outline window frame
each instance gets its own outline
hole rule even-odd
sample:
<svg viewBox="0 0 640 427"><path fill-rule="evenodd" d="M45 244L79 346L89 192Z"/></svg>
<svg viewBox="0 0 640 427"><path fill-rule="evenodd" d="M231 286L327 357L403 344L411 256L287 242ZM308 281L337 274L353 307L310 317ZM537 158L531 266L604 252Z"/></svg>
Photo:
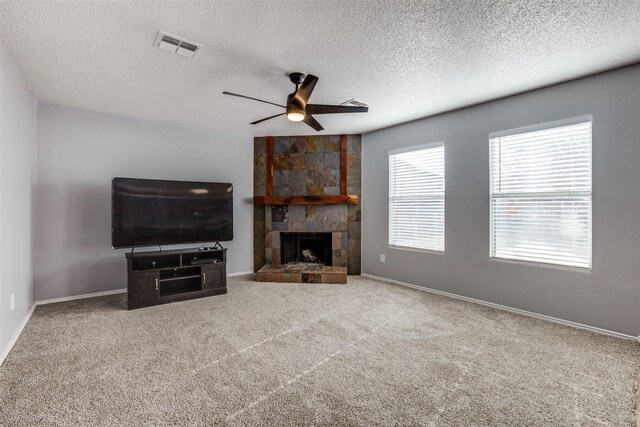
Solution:
<svg viewBox="0 0 640 427"><path fill-rule="evenodd" d="M442 255L445 253L446 245L446 149L444 140L430 143L396 149L388 151L387 161L389 174L387 178L388 192L387 198L388 206L388 231L387 235L388 239L388 247L391 249ZM391 206L391 190L390 186L391 176L390 160L392 155L394 155L442 147L443 151L443 190L442 194L443 212L442 242L443 240L442 250L438 249L424 248L391 244L392 223Z"/></svg>
<svg viewBox="0 0 640 427"><path fill-rule="evenodd" d="M506 263L519 264L555 269L586 273L591 274L593 266L593 226L594 222L593 195L593 157L594 137L593 133L594 123L593 115L584 115L575 117L505 130L497 131L489 133L488 138L489 153L488 157L489 173L489 260ZM589 196L590 200L589 213L590 217L589 232L589 240L590 254L588 267L576 266L538 261L525 260L516 258L512 258L498 257L494 256L495 250L494 221L494 206L492 162L492 139L539 131L585 123L589 122L591 127L591 147L590 170L590 189ZM540 192L541 195L546 192ZM563 194L558 192L559 195Z"/></svg>

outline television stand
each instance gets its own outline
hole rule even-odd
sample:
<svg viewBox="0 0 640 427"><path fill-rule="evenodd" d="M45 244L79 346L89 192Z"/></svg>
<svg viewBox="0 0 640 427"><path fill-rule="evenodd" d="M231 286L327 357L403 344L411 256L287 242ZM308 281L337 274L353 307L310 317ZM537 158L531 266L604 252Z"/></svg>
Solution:
<svg viewBox="0 0 640 427"><path fill-rule="evenodd" d="M176 250L129 253L125 254L127 261L128 283L127 287L128 295L127 300L128 310L133 309L227 293L226 282L226 249L222 248L203 251L198 248Z"/></svg>

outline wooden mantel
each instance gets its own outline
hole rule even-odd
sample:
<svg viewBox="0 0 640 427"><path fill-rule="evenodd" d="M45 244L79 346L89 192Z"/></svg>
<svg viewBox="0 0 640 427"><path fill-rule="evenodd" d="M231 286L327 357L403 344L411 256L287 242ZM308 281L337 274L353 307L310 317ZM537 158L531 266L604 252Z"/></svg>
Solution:
<svg viewBox="0 0 640 427"><path fill-rule="evenodd" d="M254 203L258 205L269 205L292 204L301 204L305 205L310 204L343 204L356 205L358 202L358 195L332 195L330 196L254 196Z"/></svg>
<svg viewBox="0 0 640 427"><path fill-rule="evenodd" d="M298 196L294 195L288 196L273 196L273 175L274 171L273 162L273 136L267 137L266 167L267 171L266 188L266 196L254 196L254 204L260 205L303 204L301 205L314 204L340 204L357 205L359 198L357 195L347 195L347 135L341 135L340 156L341 161L340 166L340 195L315 196L311 195Z"/></svg>

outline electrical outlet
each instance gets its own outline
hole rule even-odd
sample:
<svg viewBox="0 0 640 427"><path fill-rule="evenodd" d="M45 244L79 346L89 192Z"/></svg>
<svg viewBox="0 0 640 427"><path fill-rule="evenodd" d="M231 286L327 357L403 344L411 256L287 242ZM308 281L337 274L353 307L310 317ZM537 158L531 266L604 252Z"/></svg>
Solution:
<svg viewBox="0 0 640 427"><path fill-rule="evenodd" d="M384 263L386 262L386 258L385 254L380 254L380 263Z"/></svg>
<svg viewBox="0 0 640 427"><path fill-rule="evenodd" d="M15 294L11 294L10 297L10 309L12 312L15 308Z"/></svg>

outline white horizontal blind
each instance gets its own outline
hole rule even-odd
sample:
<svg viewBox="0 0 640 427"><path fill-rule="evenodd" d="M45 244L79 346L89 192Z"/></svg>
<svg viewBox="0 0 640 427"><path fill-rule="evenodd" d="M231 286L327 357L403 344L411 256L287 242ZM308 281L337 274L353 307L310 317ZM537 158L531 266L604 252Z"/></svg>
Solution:
<svg viewBox="0 0 640 427"><path fill-rule="evenodd" d="M437 143L424 148L398 153L389 153L389 174L390 178L389 193L389 244L394 247L409 248L438 251L444 251L444 143Z"/></svg>
<svg viewBox="0 0 640 427"><path fill-rule="evenodd" d="M576 124L505 136L490 138L491 158L491 183L492 257L586 268L591 268L592 240L592 155L591 122Z"/></svg>

